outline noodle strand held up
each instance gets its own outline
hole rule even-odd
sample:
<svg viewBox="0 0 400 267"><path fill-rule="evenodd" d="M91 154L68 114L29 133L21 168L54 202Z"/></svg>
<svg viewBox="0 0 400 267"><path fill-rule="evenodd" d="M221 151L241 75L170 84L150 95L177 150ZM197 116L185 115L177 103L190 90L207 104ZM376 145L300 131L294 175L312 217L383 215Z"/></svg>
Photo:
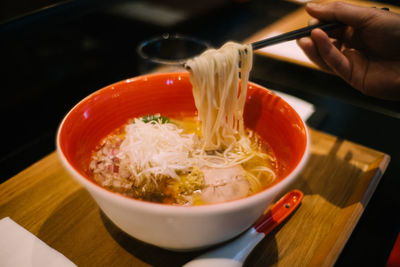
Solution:
<svg viewBox="0 0 400 267"><path fill-rule="evenodd" d="M225 160L221 167L227 167L242 163L255 156L254 153L263 156L259 151L255 152L254 147L251 146L251 142L247 131L245 130L243 118L244 105L246 100L249 75L252 67L253 54L251 45L244 45L232 42L228 42L219 49L210 49L206 51L200 56L188 61L186 64L190 70L190 80L192 84L194 97L199 119L202 123L203 147L203 151L225 151L221 155ZM207 155L203 156L207 162ZM212 164L214 168L217 164Z"/></svg>
<svg viewBox="0 0 400 267"><path fill-rule="evenodd" d="M104 140L92 157L90 168L96 181L109 189L134 198L165 203L189 205L196 205L221 202L238 199L258 192L273 182L276 176L274 171L275 161L273 154L252 130L245 128L243 115L247 94L249 75L252 65L252 46L228 42L218 50L211 49L186 63L190 71L190 77L198 118L192 118L186 122L178 118L162 119L161 114L136 118L122 129L119 134L111 135ZM201 131L188 130L187 126L190 121L195 125L201 125Z"/></svg>

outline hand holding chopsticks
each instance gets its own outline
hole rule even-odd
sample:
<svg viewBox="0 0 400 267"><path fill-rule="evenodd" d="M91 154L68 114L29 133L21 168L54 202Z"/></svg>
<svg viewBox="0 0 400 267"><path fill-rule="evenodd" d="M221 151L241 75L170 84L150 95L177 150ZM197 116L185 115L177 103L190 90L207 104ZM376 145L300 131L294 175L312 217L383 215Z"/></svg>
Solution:
<svg viewBox="0 0 400 267"><path fill-rule="evenodd" d="M251 44L254 51L255 50L265 47L283 42L294 40L311 35L311 31L314 29L318 28L322 30L327 31L337 28L345 26L346 25L340 22L321 22L316 24L315 24L302 28L295 30L282 34L272 37L257 41ZM390 10L387 8L382 8L382 10Z"/></svg>
<svg viewBox="0 0 400 267"><path fill-rule="evenodd" d="M337 32L326 32L322 30L313 30L310 38L302 38L298 39L298 45L310 59L323 70L339 76L351 86L367 95L390 100L400 100L400 50L400 12L393 7L394 12L388 12L386 8L379 9L340 2L316 3L312 2L306 5L306 11L313 17L321 21L338 21L348 26Z"/></svg>
<svg viewBox="0 0 400 267"><path fill-rule="evenodd" d="M302 28L285 33L258 41L255 42L251 44L254 51L255 50L265 47L283 42L294 40L298 39L303 37L310 36L312 30L316 28L319 28L325 31L344 26L345 25L339 22L322 22Z"/></svg>

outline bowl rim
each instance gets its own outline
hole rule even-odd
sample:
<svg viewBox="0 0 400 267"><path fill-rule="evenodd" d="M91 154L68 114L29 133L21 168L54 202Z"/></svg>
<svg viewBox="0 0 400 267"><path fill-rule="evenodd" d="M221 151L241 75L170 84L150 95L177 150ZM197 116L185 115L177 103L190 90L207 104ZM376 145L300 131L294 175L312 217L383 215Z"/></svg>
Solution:
<svg viewBox="0 0 400 267"><path fill-rule="evenodd" d="M281 180L254 194L249 196L234 200L210 204L189 206L159 203L136 199L114 192L105 188L79 173L69 162L61 149L60 140L60 136L65 122L71 113L80 105L89 99L98 94L103 90L121 83L129 83L156 76L175 76L187 73L174 72L170 73L160 73L146 74L122 80L103 87L93 92L74 105L63 118L57 129L56 140L56 150L59 158L63 166L72 177L87 189L90 193L93 191L101 195L111 201L123 206L134 206L141 210L152 209L160 213L167 214L196 214L228 212L248 207L259 202L264 198L271 194L274 199L281 193L281 190L289 186L305 167L310 155L310 137L308 128L305 122L300 116L296 110L283 99L273 92L272 93L287 104L297 115L304 126L306 141L306 145L300 160L291 172ZM256 83L249 81L248 86L255 86L270 92L267 88Z"/></svg>

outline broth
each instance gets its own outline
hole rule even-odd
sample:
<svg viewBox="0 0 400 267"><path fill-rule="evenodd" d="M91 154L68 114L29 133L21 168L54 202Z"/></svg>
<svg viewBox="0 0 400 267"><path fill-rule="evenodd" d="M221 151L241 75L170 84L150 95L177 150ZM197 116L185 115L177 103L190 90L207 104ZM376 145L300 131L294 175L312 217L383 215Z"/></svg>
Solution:
<svg viewBox="0 0 400 267"><path fill-rule="evenodd" d="M117 129L103 140L93 153L89 168L95 181L100 185L114 192L137 199L160 203L183 205L199 205L223 202L241 198L254 194L266 188L274 181L277 166L275 157L269 146L254 133L249 131L251 147L254 151L254 155L241 162L234 159L223 167L213 166L222 162L226 153L223 149L215 150L204 150L202 145L201 122L195 117L166 118L158 115L152 115L133 120ZM244 151L235 151L239 154ZM234 146L231 150L235 152Z"/></svg>

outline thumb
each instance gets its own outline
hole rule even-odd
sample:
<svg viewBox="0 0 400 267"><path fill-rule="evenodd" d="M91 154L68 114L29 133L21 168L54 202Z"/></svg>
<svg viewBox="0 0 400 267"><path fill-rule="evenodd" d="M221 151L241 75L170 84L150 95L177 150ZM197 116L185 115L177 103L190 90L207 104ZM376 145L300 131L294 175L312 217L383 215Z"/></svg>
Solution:
<svg viewBox="0 0 400 267"><path fill-rule="evenodd" d="M358 27L362 25L367 21L374 16L374 12L378 10L369 7L365 7L353 5L341 2L335 2L323 4L311 2L306 5L306 11L312 16L322 21L336 21L341 22L349 26Z"/></svg>

